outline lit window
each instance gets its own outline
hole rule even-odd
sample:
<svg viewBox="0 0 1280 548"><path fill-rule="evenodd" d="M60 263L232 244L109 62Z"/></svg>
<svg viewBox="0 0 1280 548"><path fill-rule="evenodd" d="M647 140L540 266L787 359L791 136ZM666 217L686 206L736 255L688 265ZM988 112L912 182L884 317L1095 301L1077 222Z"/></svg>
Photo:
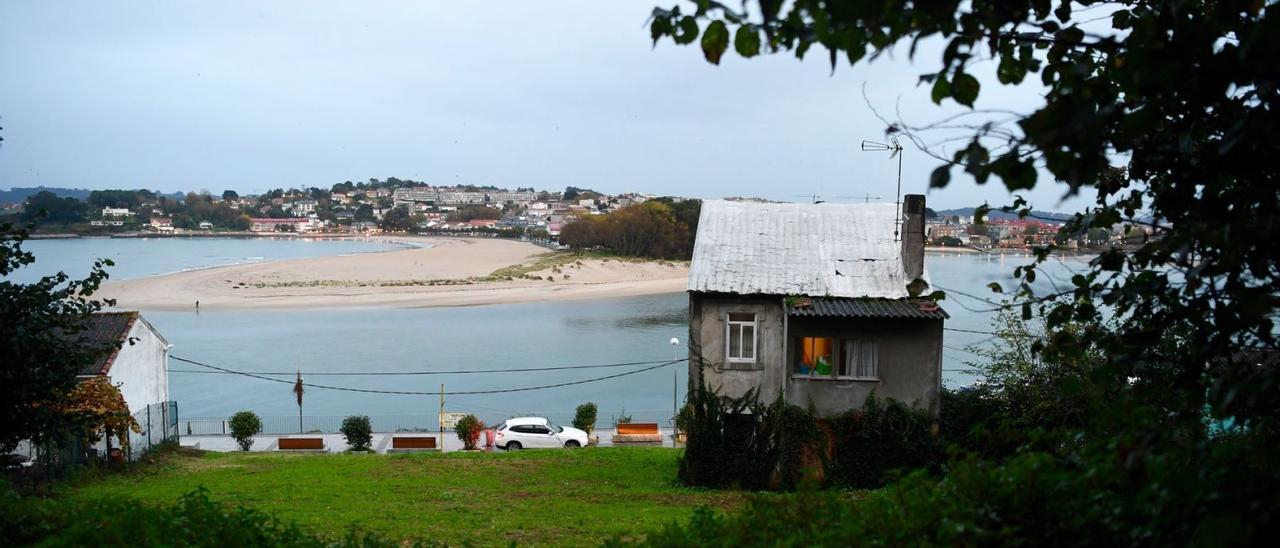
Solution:
<svg viewBox="0 0 1280 548"><path fill-rule="evenodd" d="M870 379L878 378L878 343L862 339L843 339L842 344L842 352L840 364L839 376Z"/></svg>
<svg viewBox="0 0 1280 548"><path fill-rule="evenodd" d="M798 340L798 358L795 368L795 374L815 376L829 376L833 374L833 370L835 342L833 338L819 337L803 337Z"/></svg>
<svg viewBox="0 0 1280 548"><path fill-rule="evenodd" d="M756 315L752 313L728 313L726 344L726 356L728 362L749 363L754 363L756 354Z"/></svg>

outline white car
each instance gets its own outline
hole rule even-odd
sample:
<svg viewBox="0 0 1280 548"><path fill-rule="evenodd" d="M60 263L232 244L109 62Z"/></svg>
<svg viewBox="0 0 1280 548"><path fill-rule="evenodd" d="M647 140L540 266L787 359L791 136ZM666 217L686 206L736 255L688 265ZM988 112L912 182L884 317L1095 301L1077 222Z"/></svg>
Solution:
<svg viewBox="0 0 1280 548"><path fill-rule="evenodd" d="M588 442L588 433L575 428L558 426L541 417L510 418L495 428L496 436L495 445L507 450L517 450L527 448L557 448L564 447L573 448L585 446Z"/></svg>

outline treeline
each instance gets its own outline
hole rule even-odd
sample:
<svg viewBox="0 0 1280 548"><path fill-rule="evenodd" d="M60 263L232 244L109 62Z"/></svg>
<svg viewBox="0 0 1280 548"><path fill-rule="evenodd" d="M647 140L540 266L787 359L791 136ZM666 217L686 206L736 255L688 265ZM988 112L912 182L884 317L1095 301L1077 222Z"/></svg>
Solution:
<svg viewBox="0 0 1280 548"><path fill-rule="evenodd" d="M699 200L675 201L669 198L660 198L633 205L607 214L582 216L561 228L560 243L578 249L602 249L624 256L669 259L691 259L701 204Z"/></svg>

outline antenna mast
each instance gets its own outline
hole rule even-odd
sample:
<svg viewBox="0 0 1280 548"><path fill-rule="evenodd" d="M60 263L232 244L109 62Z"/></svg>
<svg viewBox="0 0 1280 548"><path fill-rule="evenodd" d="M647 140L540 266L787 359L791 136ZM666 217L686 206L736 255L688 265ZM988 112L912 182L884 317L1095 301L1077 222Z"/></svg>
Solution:
<svg viewBox="0 0 1280 548"><path fill-rule="evenodd" d="M895 218L894 237L896 242L901 240L900 230L902 221L901 183L902 161L902 146L896 137L891 137L889 144L865 140L861 141L861 151L891 151L889 158L891 160L897 157L898 161L897 184L897 192L895 200L897 211Z"/></svg>

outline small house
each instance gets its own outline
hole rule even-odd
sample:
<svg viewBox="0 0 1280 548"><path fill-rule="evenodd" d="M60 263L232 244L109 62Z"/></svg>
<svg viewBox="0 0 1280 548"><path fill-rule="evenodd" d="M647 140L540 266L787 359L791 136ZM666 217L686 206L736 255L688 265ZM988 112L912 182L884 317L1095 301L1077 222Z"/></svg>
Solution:
<svg viewBox="0 0 1280 548"><path fill-rule="evenodd" d="M97 377L107 377L112 385L117 385L131 412L136 413L151 405L169 401L167 370L168 354L172 345L137 311L121 312L102 312L91 315L85 329L76 335L80 341L96 346L115 344L120 346L113 351L84 366L76 377L82 380Z"/></svg>
<svg viewBox="0 0 1280 548"><path fill-rule="evenodd" d="M707 382L722 395L737 397L754 388L766 402L781 394L788 403L804 407L812 404L821 416L860 407L872 393L937 413L940 390L943 324L949 315L927 296L931 291L924 268L924 196L907 195L900 210L897 204L808 204L707 200L702 206L689 277L689 360L691 383Z"/></svg>

